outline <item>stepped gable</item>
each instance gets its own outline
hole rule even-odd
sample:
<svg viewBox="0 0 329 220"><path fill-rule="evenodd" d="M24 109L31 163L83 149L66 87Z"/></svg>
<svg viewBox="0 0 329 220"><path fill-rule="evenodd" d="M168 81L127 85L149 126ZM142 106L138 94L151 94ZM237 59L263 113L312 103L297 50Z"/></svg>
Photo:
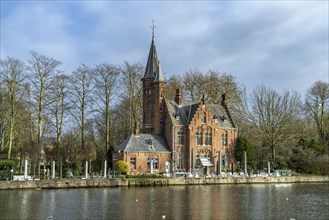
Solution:
<svg viewBox="0 0 329 220"><path fill-rule="evenodd" d="M194 114L198 108L199 104L197 103L183 103L182 105L178 105L175 101L166 99L166 105L168 109L169 115L173 123L173 125L180 125L187 126L192 119Z"/></svg>
<svg viewBox="0 0 329 220"><path fill-rule="evenodd" d="M190 123L192 120L194 116L200 105L199 101L198 103L191 103L184 106L184 109L185 107L187 114L188 112L188 120L187 125L190 124Z"/></svg>
<svg viewBox="0 0 329 220"><path fill-rule="evenodd" d="M200 101L199 103L183 103L180 107L175 101L171 100L166 100L166 105L168 109L169 115L174 126L175 125L179 125L186 126L192 121L195 114L198 110L200 105ZM235 124L234 121L226 104L225 102L225 105L221 104L210 104L206 103L206 109L210 111L212 113L212 117L213 119L217 124L219 128L235 128Z"/></svg>
<svg viewBox="0 0 329 220"><path fill-rule="evenodd" d="M133 134L128 138L120 145L116 148L115 152L165 152L169 153L171 152L165 140L162 136L158 135L142 133L140 133L138 137L134 134Z"/></svg>
<svg viewBox="0 0 329 220"><path fill-rule="evenodd" d="M179 106L178 106L176 102L172 100L167 100L166 98L166 105L168 109L168 113L170 117L173 124L174 125L186 125L186 121L187 121L186 115L182 108Z"/></svg>

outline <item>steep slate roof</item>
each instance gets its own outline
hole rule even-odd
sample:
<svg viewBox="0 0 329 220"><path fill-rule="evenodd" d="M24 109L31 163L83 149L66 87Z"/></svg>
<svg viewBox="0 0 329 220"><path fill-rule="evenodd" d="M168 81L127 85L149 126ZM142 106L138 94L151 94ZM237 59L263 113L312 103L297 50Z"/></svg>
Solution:
<svg viewBox="0 0 329 220"><path fill-rule="evenodd" d="M213 118L216 122L217 123L219 128L224 128L222 127L229 128L233 128L235 127L231 120L230 121L230 117L227 111L222 105L218 104L207 104L208 109L212 112Z"/></svg>
<svg viewBox="0 0 329 220"><path fill-rule="evenodd" d="M187 126L191 121L200 104L201 103L183 103L180 107L175 101L171 100L164 100L166 101L166 105L168 109L171 120L173 123L173 125L178 125ZM206 104L206 107L212 114L213 119L215 120L219 128L233 128L235 127L233 123L231 121L227 111L222 105L218 104Z"/></svg>
<svg viewBox="0 0 329 220"><path fill-rule="evenodd" d="M180 106L173 100L167 100L166 98L166 105L168 109L170 117L174 125L188 125L193 116L199 105L198 103L184 103L184 104Z"/></svg>
<svg viewBox="0 0 329 220"><path fill-rule="evenodd" d="M134 134L133 134L125 140L122 144L117 147L115 151L118 152L165 152L169 153L171 152L169 149L165 140L162 136L158 135L141 133L138 137Z"/></svg>
<svg viewBox="0 0 329 220"><path fill-rule="evenodd" d="M143 79L154 79L154 82L165 82L163 74L158 57L154 39L154 37L153 35L151 45L146 66L145 73Z"/></svg>
<svg viewBox="0 0 329 220"><path fill-rule="evenodd" d="M158 68L158 63L159 63L156 49L155 44L154 38L152 36L152 40L147 63L144 76L143 78L148 79L154 79Z"/></svg>
<svg viewBox="0 0 329 220"><path fill-rule="evenodd" d="M158 66L154 82L165 82L162 70L160 64L160 62L158 62Z"/></svg>

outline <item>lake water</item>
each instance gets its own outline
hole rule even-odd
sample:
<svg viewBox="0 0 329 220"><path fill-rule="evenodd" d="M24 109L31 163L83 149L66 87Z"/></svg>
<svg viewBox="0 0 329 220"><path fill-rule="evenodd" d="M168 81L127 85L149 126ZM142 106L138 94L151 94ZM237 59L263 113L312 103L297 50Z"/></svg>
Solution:
<svg viewBox="0 0 329 220"><path fill-rule="evenodd" d="M153 187L109 188L69 189L41 190L0 190L0 219L101 219L207 219L297 219L329 219L329 183L320 184L265 184L243 185L210 185L188 186Z"/></svg>

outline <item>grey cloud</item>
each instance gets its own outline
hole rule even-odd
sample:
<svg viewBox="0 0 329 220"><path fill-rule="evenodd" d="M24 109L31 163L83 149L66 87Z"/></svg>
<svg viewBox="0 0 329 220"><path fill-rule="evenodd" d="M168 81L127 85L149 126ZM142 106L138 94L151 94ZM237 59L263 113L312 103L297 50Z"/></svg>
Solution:
<svg viewBox="0 0 329 220"><path fill-rule="evenodd" d="M1 19L2 27L1 35L2 39L1 54L15 56L19 58L26 57L27 51L32 49L62 61L64 69L70 71L82 63L89 65L94 65L105 61L116 64L122 64L125 60L131 62L139 62L145 65L151 38L151 31L149 27L154 17L157 27L156 32L156 42L162 67L167 76L183 73L187 70L197 68L204 72L211 69L234 74L240 82L245 84L249 91L258 84L265 84L279 90L287 88L293 88L302 93L316 80L326 80L328 72L328 2L191 2L129 2L84 1L67 4L50 4L57 7L50 7L46 4L36 4L32 7L21 8L16 14ZM12 24L16 25L14 29L10 28ZM288 76L290 80L282 80ZM43 31L39 30L40 25Z"/></svg>

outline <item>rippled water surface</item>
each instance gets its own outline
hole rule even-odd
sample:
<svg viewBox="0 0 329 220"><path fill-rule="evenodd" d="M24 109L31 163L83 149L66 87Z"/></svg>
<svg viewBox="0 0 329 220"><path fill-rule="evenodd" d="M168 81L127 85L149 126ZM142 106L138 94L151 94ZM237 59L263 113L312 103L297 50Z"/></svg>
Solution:
<svg viewBox="0 0 329 220"><path fill-rule="evenodd" d="M150 187L116 188L66 189L46 190L0 190L0 219L118 219L224 219L329 219L329 183L321 184L266 184L244 185L215 185L193 186Z"/></svg>

